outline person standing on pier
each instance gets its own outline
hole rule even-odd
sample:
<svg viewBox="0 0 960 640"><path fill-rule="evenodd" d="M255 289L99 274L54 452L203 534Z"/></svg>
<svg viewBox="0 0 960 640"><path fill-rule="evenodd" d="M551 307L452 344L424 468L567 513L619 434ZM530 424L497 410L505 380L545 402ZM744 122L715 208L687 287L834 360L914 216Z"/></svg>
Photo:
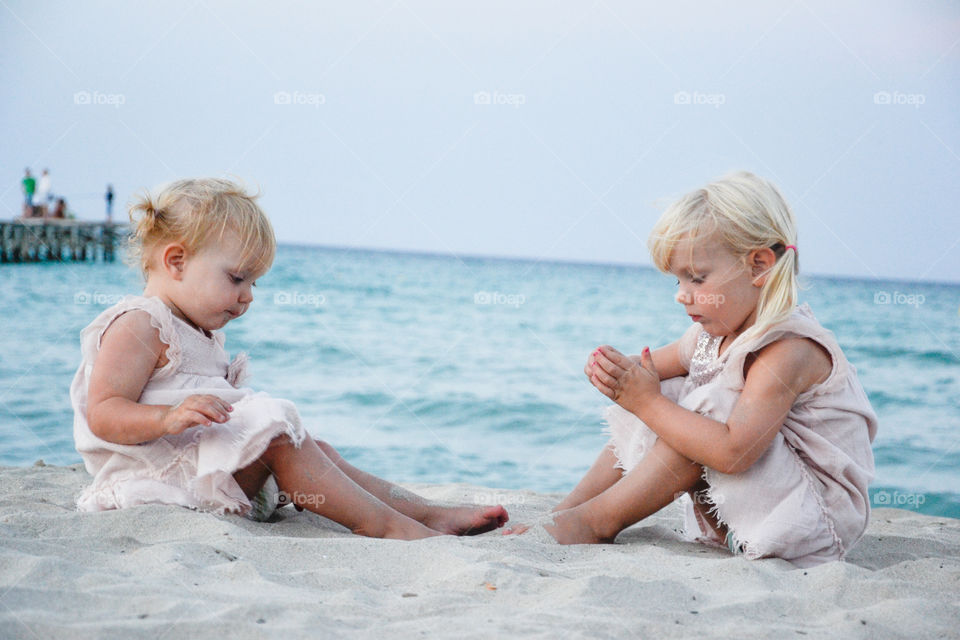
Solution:
<svg viewBox="0 0 960 640"><path fill-rule="evenodd" d="M25 176L22 181L22 186L25 198L23 212L23 217L32 217L33 213L33 199L36 187L36 180L32 175L29 168L25 168Z"/></svg>
<svg viewBox="0 0 960 640"><path fill-rule="evenodd" d="M34 200L34 210L39 215L46 218L50 209L49 205L53 199L51 192L51 179L49 174L49 170L45 168L36 184L36 190Z"/></svg>
<svg viewBox="0 0 960 640"><path fill-rule="evenodd" d="M112 209L114 194L113 189L111 184L108 184L106 188L105 198L106 206L106 220L108 224L112 222Z"/></svg>

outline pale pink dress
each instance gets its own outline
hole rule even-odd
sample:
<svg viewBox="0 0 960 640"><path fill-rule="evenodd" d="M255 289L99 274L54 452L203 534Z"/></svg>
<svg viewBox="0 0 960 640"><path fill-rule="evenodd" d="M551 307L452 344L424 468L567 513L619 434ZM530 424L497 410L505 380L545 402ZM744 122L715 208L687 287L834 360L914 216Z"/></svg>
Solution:
<svg viewBox="0 0 960 640"><path fill-rule="evenodd" d="M825 381L800 394L768 449L746 472L730 475L706 467L703 476L709 486L707 493L714 513L730 532L730 541L720 541L707 524L701 522L686 494L680 500L685 516L685 532L689 538L711 543L728 543L749 558L780 557L800 566L810 566L830 560L841 559L864 533L869 517L868 484L875 474L871 444L877 430L877 419L851 365L844 356L833 334L818 323L808 305L802 305L789 317L750 342L734 342L718 357L721 338L709 335L696 323L681 337L680 352L689 375L661 382L662 392L683 407L725 423L744 388L743 368L746 356L781 338L808 337L823 346L832 358L832 372ZM658 437L639 418L616 405L608 408L606 418L612 446L621 468L630 472L644 457Z"/></svg>
<svg viewBox="0 0 960 640"><path fill-rule="evenodd" d="M174 315L158 297L129 296L102 313L81 332L82 361L69 390L74 411L74 443L94 481L76 499L79 510L92 511L123 508L148 503L164 503L217 512L247 513L252 505L231 474L253 463L266 449L272 439L285 433L298 447L306 435L294 404L241 386L245 376L246 354L241 354L231 363L224 348L224 335L216 330L209 337ZM183 432L136 445L121 445L101 440L91 432L86 419L89 380L104 332L117 317L134 309L147 312L166 347L167 364L153 372L139 398L141 404L175 405L194 393L216 395L233 406L227 423L192 427Z"/></svg>

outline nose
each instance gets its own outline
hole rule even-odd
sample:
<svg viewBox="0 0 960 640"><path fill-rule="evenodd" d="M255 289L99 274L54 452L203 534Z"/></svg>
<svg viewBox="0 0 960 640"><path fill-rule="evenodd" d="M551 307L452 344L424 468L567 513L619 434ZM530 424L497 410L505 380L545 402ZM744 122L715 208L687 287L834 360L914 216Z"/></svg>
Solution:
<svg viewBox="0 0 960 640"><path fill-rule="evenodd" d="M692 304L693 300L692 294L686 291L682 288L679 288L675 296L675 301L683 305L688 305Z"/></svg>
<svg viewBox="0 0 960 640"><path fill-rule="evenodd" d="M248 304L252 303L253 299L252 288L250 285L247 285L242 288L240 293L239 300L241 303Z"/></svg>

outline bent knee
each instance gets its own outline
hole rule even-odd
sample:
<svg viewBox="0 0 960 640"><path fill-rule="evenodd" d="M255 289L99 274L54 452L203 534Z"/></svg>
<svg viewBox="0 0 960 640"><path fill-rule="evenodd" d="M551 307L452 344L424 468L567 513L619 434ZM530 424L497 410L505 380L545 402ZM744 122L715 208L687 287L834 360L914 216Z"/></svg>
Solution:
<svg viewBox="0 0 960 640"><path fill-rule="evenodd" d="M314 439L314 441L321 450L325 454L329 457L334 458L339 457L339 453L330 444L323 440L318 439Z"/></svg>
<svg viewBox="0 0 960 640"><path fill-rule="evenodd" d="M284 433L276 436L272 438L267 447L267 452L289 449L288 448L296 447L294 442L288 434Z"/></svg>

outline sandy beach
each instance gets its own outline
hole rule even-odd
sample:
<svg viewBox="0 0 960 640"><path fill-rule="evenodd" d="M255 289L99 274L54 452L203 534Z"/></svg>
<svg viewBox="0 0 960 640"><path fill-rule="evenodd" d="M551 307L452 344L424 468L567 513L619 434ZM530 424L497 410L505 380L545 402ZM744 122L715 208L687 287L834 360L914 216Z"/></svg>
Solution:
<svg viewBox="0 0 960 640"><path fill-rule="evenodd" d="M0 467L0 638L354 637L701 637L957 638L960 615L960 520L930 517L895 509L875 509L869 530L847 561L801 570L781 560L749 561L681 539L679 513L673 506L621 534L615 545L561 547L491 533L471 538L444 537L415 542L384 541L355 536L328 520L286 507L269 524L157 505L112 512L78 513L73 498L90 478L81 466ZM548 510L560 496L468 486L404 484L434 500L500 502L509 508L513 521L525 521Z"/></svg>

